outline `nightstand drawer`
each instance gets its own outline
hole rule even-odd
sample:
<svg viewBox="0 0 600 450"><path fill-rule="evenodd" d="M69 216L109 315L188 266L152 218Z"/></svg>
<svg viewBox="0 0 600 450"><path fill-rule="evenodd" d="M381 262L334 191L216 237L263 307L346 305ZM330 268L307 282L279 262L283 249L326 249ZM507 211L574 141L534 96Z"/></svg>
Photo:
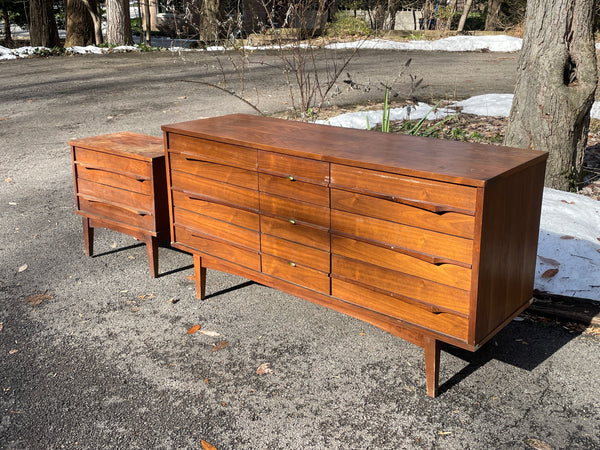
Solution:
<svg viewBox="0 0 600 450"><path fill-rule="evenodd" d="M149 163L144 161L83 148L74 146L73 151L74 162L108 170L118 173L133 174L148 178L152 177L152 167Z"/></svg>
<svg viewBox="0 0 600 450"><path fill-rule="evenodd" d="M471 214L475 211L476 205L477 189L472 187L423 179L407 177L391 173L337 164L331 164L331 187L339 187L356 192L367 193L377 196L388 197L398 201L417 203L420 207L438 212L444 212L456 210L463 211Z"/></svg>
<svg viewBox="0 0 600 450"><path fill-rule="evenodd" d="M327 185L329 181L329 164L326 162L297 157L271 152L259 151L258 158L258 163L259 171L268 173L276 176L289 177L296 180L310 182L318 184Z"/></svg>
<svg viewBox="0 0 600 450"><path fill-rule="evenodd" d="M153 191L153 187L151 178L145 176L108 170L107 169L88 165L76 162L74 166L76 171L76 177L82 179L119 188L147 195L152 195Z"/></svg>
<svg viewBox="0 0 600 450"><path fill-rule="evenodd" d="M113 187L81 179L77 179L77 193L90 197L104 200L111 203L132 208L136 210L146 211L150 214L153 210L154 206L154 202L152 196L142 194Z"/></svg>
<svg viewBox="0 0 600 450"><path fill-rule="evenodd" d="M106 200L88 197L78 194L79 211L83 213L87 213L105 218L112 219L125 224L132 225L151 232L157 231L156 226L156 222L151 212L136 209L108 202Z"/></svg>
<svg viewBox="0 0 600 450"><path fill-rule="evenodd" d="M282 259L262 254L262 272L273 276L308 288L326 294L330 294L330 280L328 274L316 270L302 265L298 262L288 259Z"/></svg>

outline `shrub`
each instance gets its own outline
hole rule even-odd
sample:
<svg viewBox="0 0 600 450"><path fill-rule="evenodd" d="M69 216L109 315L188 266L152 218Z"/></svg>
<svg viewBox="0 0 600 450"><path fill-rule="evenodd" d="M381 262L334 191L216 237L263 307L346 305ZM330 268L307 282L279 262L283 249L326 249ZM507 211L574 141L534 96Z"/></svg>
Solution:
<svg viewBox="0 0 600 450"><path fill-rule="evenodd" d="M342 12L338 12L335 17L332 23L327 24L325 31L325 35L338 37L353 36L365 36L370 34L371 30L364 18L351 16Z"/></svg>

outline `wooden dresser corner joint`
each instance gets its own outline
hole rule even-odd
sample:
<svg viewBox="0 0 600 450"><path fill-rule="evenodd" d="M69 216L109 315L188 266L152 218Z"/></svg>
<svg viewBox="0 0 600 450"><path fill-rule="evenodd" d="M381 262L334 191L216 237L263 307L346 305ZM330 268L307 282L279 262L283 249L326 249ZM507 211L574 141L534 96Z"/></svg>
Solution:
<svg viewBox="0 0 600 450"><path fill-rule="evenodd" d="M84 249L87 256L93 256L94 228L106 228L129 235L145 243L147 251L151 277L156 277L158 273L158 245L160 241L168 239L169 228L165 162L163 142L161 138L130 132L116 133L72 140L70 141L74 181L76 213L82 216Z"/></svg>
<svg viewBox="0 0 600 450"><path fill-rule="evenodd" d="M238 114L163 126L172 246L193 254L198 298L204 298L207 268L233 273L363 320L424 348L427 394L433 397L437 394L441 342L475 351L528 306L532 298L546 153L542 152L345 129Z"/></svg>

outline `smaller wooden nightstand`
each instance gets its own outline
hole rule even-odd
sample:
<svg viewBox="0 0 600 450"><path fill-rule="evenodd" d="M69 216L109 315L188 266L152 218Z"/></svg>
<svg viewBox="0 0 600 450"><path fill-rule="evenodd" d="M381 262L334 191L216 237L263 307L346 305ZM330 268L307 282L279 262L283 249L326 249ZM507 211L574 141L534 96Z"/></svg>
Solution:
<svg viewBox="0 0 600 450"><path fill-rule="evenodd" d="M69 141L72 157L76 206L76 213L82 216L85 253L89 256L93 255L93 230L98 227L107 228L132 236L146 243L151 275L155 278L158 273L158 242L169 237L169 220L165 163L163 142L161 138L129 132L122 132Z"/></svg>

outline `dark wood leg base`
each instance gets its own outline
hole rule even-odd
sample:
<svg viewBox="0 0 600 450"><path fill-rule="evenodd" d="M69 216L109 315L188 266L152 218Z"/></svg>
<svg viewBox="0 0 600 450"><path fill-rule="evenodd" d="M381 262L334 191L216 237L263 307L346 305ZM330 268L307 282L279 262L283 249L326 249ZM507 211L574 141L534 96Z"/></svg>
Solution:
<svg viewBox="0 0 600 450"><path fill-rule="evenodd" d="M206 268L202 266L202 258L197 255L193 255L194 265L195 282L196 288L196 298L203 300L205 297L206 275Z"/></svg>
<svg viewBox="0 0 600 450"><path fill-rule="evenodd" d="M430 397L436 397L438 389L439 377L439 370L440 354L441 342L429 336L424 336L424 347L425 365L426 375L427 395Z"/></svg>
<svg viewBox="0 0 600 450"><path fill-rule="evenodd" d="M93 247L94 233L94 229L90 222L90 218L84 217L82 219L83 229L84 249L85 253L88 257L93 255Z"/></svg>
<svg viewBox="0 0 600 450"><path fill-rule="evenodd" d="M146 245L149 264L150 272L152 278L156 278L158 274L158 238L151 236L146 236L144 241Z"/></svg>

